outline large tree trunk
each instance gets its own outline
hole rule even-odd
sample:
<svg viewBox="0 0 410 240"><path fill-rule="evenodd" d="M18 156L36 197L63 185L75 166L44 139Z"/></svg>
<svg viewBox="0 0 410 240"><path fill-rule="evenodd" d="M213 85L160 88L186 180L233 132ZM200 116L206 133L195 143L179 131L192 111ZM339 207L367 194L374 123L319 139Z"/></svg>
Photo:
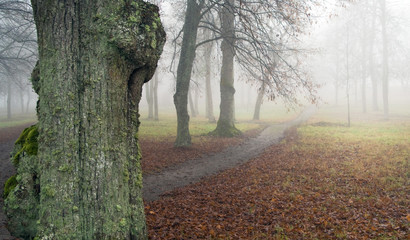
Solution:
<svg viewBox="0 0 410 240"><path fill-rule="evenodd" d="M389 92L388 75L388 48L387 37L386 20L387 16L386 9L386 0L382 0L380 1L382 13L381 17L382 33L383 50L382 71L382 80L383 98L383 102L384 116L387 120L389 113L388 92Z"/></svg>
<svg viewBox="0 0 410 240"><path fill-rule="evenodd" d="M222 24L221 35L224 37L221 45L222 57L221 77L220 88L221 95L220 112L220 116L215 130L210 134L226 137L233 137L242 133L235 127L234 104L234 96L235 92L234 85L234 62L235 50L234 46L235 42L235 25L234 21L235 17L233 8L234 4L234 0L225 0L221 15Z"/></svg>
<svg viewBox="0 0 410 240"><path fill-rule="evenodd" d="M258 93L257 100L255 106L253 118L253 120L260 120L260 109L263 102L263 98L265 91L265 84L263 81L262 84L261 88Z"/></svg>
<svg viewBox="0 0 410 240"><path fill-rule="evenodd" d="M189 117L187 108L188 106L188 94L193 64L195 56L197 33L200 18L199 18L202 5L197 4L196 1L187 1L187 8L183 30L184 30L180 57L177 72L177 77L176 92L174 95L174 102L177 114L177 135L175 143L175 147L187 146L191 146L191 137L189 131Z"/></svg>
<svg viewBox="0 0 410 240"><path fill-rule="evenodd" d="M34 14L38 35L40 80L38 117L39 121L39 142L38 157L40 165L40 200L37 238L42 239L147 239L141 188L142 184L142 174L140 164L140 150L138 146L138 104L141 97L142 85L151 78L154 71L165 40L165 35L158 14L158 8L141 0L109 1L105 0L83 1L52 1L32 0Z"/></svg>
<svg viewBox="0 0 410 240"><path fill-rule="evenodd" d="M158 80L158 74L156 74L154 75L153 84L153 93L154 111L154 120L157 121L159 120L158 111Z"/></svg>
<svg viewBox="0 0 410 240"><path fill-rule="evenodd" d="M214 116L213 109L212 89L211 86L211 54L212 56L213 43L211 42L212 43L208 43L205 49L205 63L206 71L205 75L206 89L206 118L207 116L209 122L214 122L216 121Z"/></svg>

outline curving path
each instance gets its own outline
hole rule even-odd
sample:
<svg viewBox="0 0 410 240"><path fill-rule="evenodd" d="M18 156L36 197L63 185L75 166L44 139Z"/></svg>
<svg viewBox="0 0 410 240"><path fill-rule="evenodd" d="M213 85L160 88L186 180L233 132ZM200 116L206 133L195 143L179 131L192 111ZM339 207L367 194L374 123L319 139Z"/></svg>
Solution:
<svg viewBox="0 0 410 240"><path fill-rule="evenodd" d="M297 117L290 121L273 125L265 129L260 135L241 144L236 146L230 147L223 151L210 156L206 156L202 158L188 161L168 168L158 173L146 175L143 176L143 197L145 201L152 201L158 199L160 195L177 188L200 181L201 178L215 174L219 172L236 166L246 162L251 159L258 156L268 147L279 142L284 137L284 133L288 128L299 125L307 120L316 111L316 107L308 107Z"/></svg>
<svg viewBox="0 0 410 240"><path fill-rule="evenodd" d="M219 172L236 166L246 162L262 153L268 147L279 142L284 136L284 131L291 127L296 126L307 120L316 111L316 107L309 107L302 112L299 116L290 121L273 125L267 128L257 137L251 139L237 146L230 147L223 151L210 156L188 161L168 168L159 173L151 174L143 176L143 197L145 201L152 201L157 199L163 194L174 189L199 181L204 177L213 175ZM12 131L4 132L0 130L0 193L3 192L4 183L15 171L10 160L10 152L14 144L15 140L24 129L32 124L28 124L13 128ZM6 228L7 220L3 210L3 200L0 194L0 240L10 240L14 239Z"/></svg>

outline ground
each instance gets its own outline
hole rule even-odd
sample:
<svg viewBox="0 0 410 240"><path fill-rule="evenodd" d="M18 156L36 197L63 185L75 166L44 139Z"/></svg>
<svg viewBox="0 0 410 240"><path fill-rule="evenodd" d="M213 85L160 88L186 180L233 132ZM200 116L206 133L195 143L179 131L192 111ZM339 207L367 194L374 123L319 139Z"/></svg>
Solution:
<svg viewBox="0 0 410 240"><path fill-rule="evenodd" d="M409 230L410 213L408 209L410 187L410 116L393 116L389 121L369 115L354 115L352 127L348 128L340 116L330 119L321 111L299 128L293 128L286 132L286 137L280 143L263 149L249 161L232 167L215 175L202 178L201 181L171 191L163 190L167 194L153 196L154 202L146 198L145 206L150 239L410 239ZM255 151L244 148L263 130L260 128L247 133L245 137L230 139L197 136L193 148L173 149L173 138L150 138L140 141L143 153L144 185L146 189L150 177L180 169L184 166L206 159L218 158L222 161L228 159L230 154L225 154L230 149L239 148L243 151ZM7 142L12 146L6 136L16 134L16 139L23 127L1 133L0 146L7 150ZM0 177L10 176L13 169L2 165ZM8 157L2 149L2 157Z"/></svg>
<svg viewBox="0 0 410 240"><path fill-rule="evenodd" d="M247 163L228 170L199 182L168 193L158 200L146 203L147 222L151 239L409 239L410 203L409 199L410 185L410 118L396 118L386 121L381 118L374 120L356 118L350 129L342 121L323 121L323 116L317 114L309 123L297 129L293 128L279 145L273 145L262 154Z"/></svg>

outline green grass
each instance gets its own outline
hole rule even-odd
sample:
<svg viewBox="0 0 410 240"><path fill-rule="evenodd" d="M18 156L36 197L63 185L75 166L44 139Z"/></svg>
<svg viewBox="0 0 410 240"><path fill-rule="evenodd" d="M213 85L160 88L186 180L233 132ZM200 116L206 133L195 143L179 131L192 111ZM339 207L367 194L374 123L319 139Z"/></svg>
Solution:
<svg viewBox="0 0 410 240"><path fill-rule="evenodd" d="M12 119L7 119L7 117L4 117L0 118L0 128L5 128L17 126L32 123L37 122L37 118L35 114L24 114L22 115L16 115L11 118Z"/></svg>
<svg viewBox="0 0 410 240"><path fill-rule="evenodd" d="M298 114L298 110L289 110L285 107L271 102L269 102L262 105L260 118L262 119L258 121L252 121L253 113L253 109L248 109L244 108L240 109L236 109L236 117L237 123L234 125L243 132L258 128L265 124L270 124L282 122L294 118ZM171 137L176 137L177 127L177 122L174 108L162 110L159 115L160 121L147 120L146 109L143 109L140 119L141 123L139 131L139 136L142 137L156 138ZM193 136L198 136L205 135L216 129L216 123L209 123L205 117L200 116L198 117L191 117L189 125L190 127L190 134ZM216 109L214 113L218 113ZM219 118L216 114L215 118Z"/></svg>
<svg viewBox="0 0 410 240"><path fill-rule="evenodd" d="M176 137L177 125L176 118L169 116L162 116L159 121L155 121L144 119L142 119L140 127L139 132L140 137L159 138L168 137ZM216 128L216 123L209 123L207 119L202 117L198 117L194 118L191 118L189 126L190 126L190 135L195 136L205 135L212 131ZM255 129L261 126L261 124L250 122L236 122L236 127L243 132L250 130Z"/></svg>

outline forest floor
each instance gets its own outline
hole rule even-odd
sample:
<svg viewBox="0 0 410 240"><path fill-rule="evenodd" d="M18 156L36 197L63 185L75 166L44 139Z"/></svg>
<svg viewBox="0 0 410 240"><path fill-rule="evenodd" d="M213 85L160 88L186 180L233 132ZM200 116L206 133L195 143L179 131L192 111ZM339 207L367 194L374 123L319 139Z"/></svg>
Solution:
<svg viewBox="0 0 410 240"><path fill-rule="evenodd" d="M410 118L392 117L388 122L380 118L373 120L357 118L350 128L339 120L329 119L317 113L308 123L297 129L293 128L287 132L286 137L281 143L270 147L260 155L246 163L230 169L196 183L170 192L155 201L147 202L145 206L150 239L409 239L410 207Z"/></svg>
<svg viewBox="0 0 410 240"><path fill-rule="evenodd" d="M340 116L329 118L319 112L307 123L296 129L286 125L286 134L277 129L285 129L283 124L275 124L276 127L264 128L265 125L246 131L244 136L232 139L216 138L200 135L194 137L194 147L176 150L173 146L173 138L152 138L142 139L140 143L143 153L144 188L159 189L155 184L149 187L149 178L189 166L194 162L206 164L205 160L216 158L220 161L229 160L230 156L239 150L252 153L237 161L232 161L233 165L215 165L215 171L205 173L202 178L188 179L189 175L182 178L183 185L168 186L149 196L144 192L147 223L150 239L410 239L409 231L410 217L409 205L410 181L410 118L393 117L388 121L381 119L356 119L350 128L338 120ZM8 156L16 138L27 125L9 128L7 131L0 129L0 187L2 191L4 181L14 172ZM0 239L12 239L5 227L6 219L0 210ZM269 140L260 140L268 144L256 149L249 146L258 146L257 136L264 136ZM271 136L276 130L285 135L284 139ZM191 175L196 172L188 171L182 174ZM272 145L275 141L281 143Z"/></svg>

